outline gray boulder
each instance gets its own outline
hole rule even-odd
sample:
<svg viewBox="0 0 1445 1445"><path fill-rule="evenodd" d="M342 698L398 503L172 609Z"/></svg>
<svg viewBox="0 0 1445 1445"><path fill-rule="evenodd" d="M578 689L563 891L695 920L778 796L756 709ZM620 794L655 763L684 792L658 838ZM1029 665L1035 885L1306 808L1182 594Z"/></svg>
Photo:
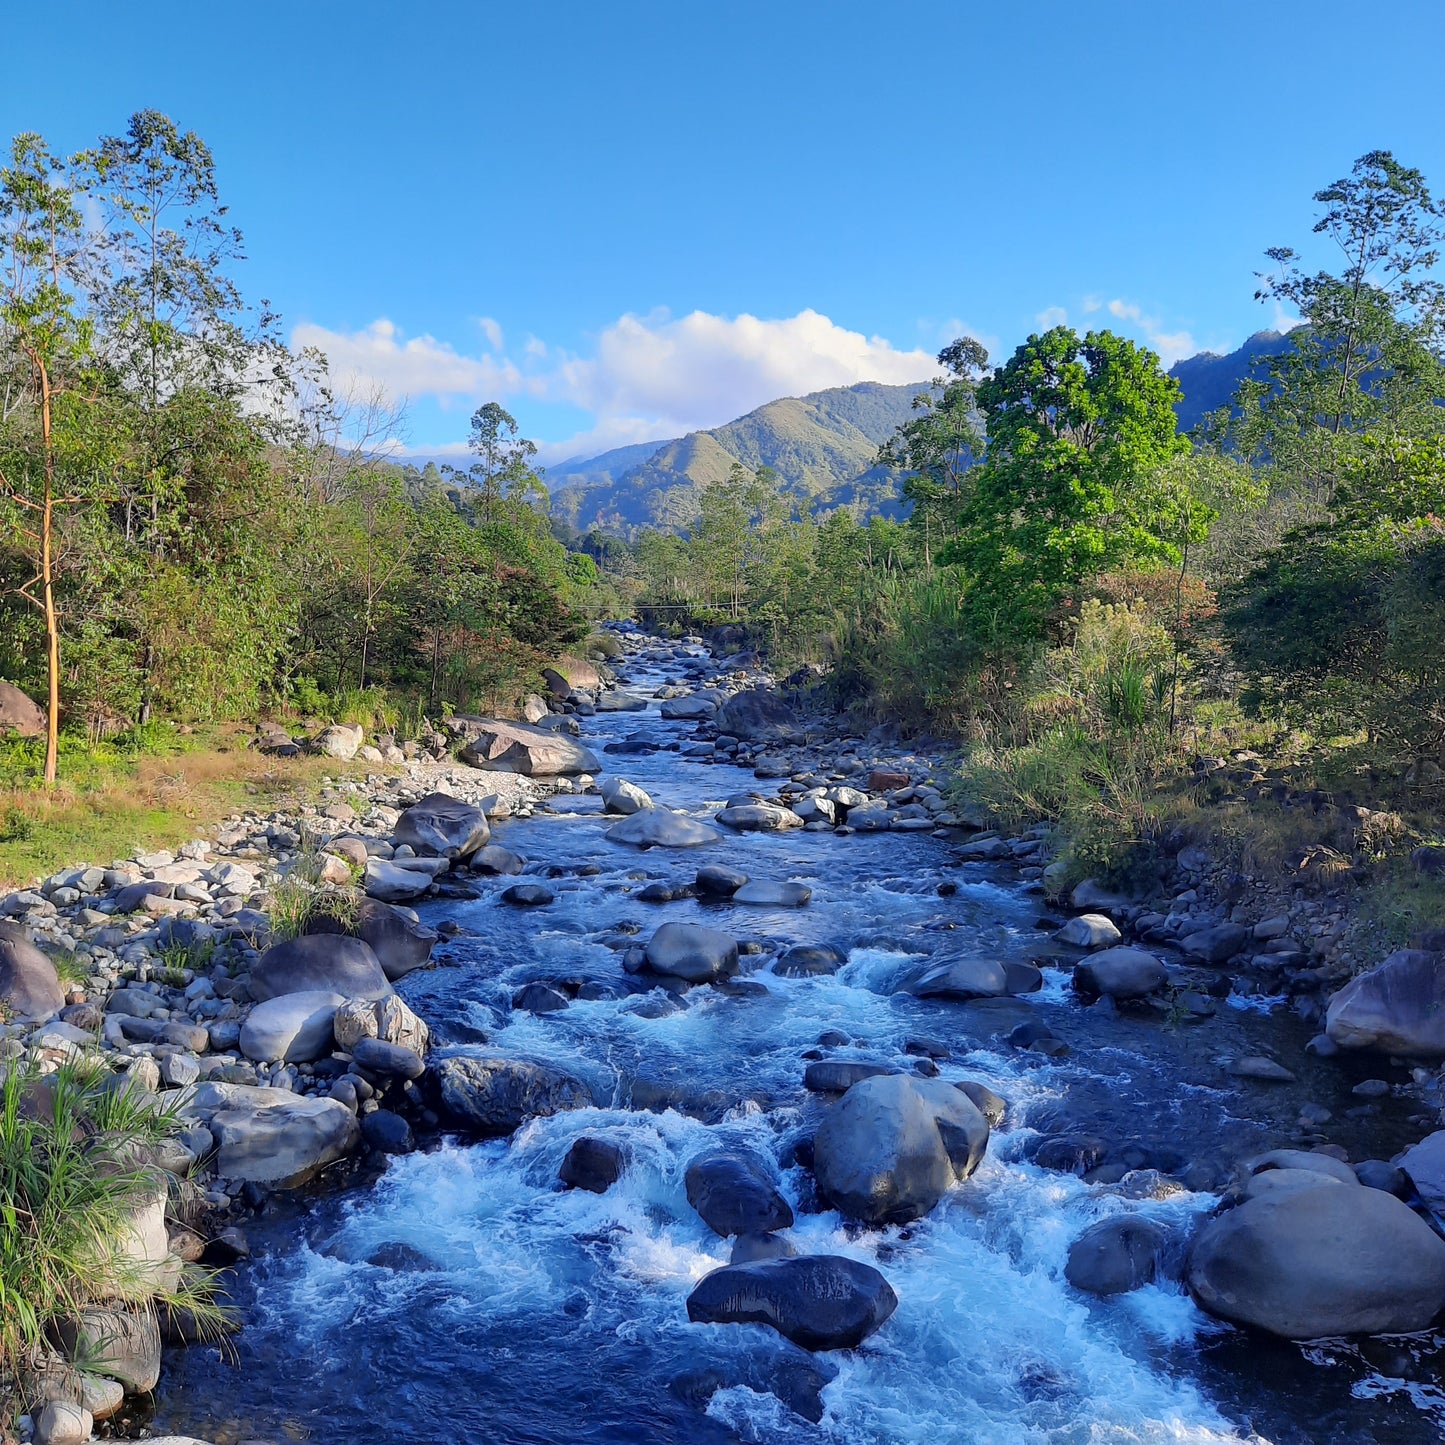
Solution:
<svg viewBox="0 0 1445 1445"><path fill-rule="evenodd" d="M416 1079L424 1072L425 1065L419 1054L409 1047L374 1037L362 1037L353 1048L354 1063L367 1074L385 1078Z"/></svg>
<svg viewBox="0 0 1445 1445"><path fill-rule="evenodd" d="M1218 964L1227 962L1240 953L1251 940L1252 934L1250 929L1241 924L1224 923L1197 931L1184 937L1181 941L1181 947L1185 953L1205 963Z"/></svg>
<svg viewBox="0 0 1445 1445"><path fill-rule="evenodd" d="M897 1296L880 1272L868 1265L840 1256L801 1256L725 1266L706 1275L688 1296L688 1319L699 1323L766 1324L805 1350L856 1348L888 1319L897 1307Z"/></svg>
<svg viewBox="0 0 1445 1445"><path fill-rule="evenodd" d="M692 720L701 721L713 718L717 711L717 704L708 698L694 694L669 699L661 703L659 711L662 718L672 720Z"/></svg>
<svg viewBox="0 0 1445 1445"><path fill-rule="evenodd" d="M533 1060L497 1054L452 1056L443 1060L434 1068L443 1109L450 1121L482 1136L507 1136L530 1119L592 1105L593 1100L586 1084L560 1068Z"/></svg>
<svg viewBox="0 0 1445 1445"><path fill-rule="evenodd" d="M721 835L714 829L686 816L661 808L654 807L639 811L609 828L605 836L611 842L645 848L652 847L688 848L702 846L720 841Z"/></svg>
<svg viewBox="0 0 1445 1445"><path fill-rule="evenodd" d="M1154 992L1165 984L1167 975L1164 965L1157 957L1142 950L1125 946L1106 948L1075 965L1073 984L1079 992L1089 997L1106 996L1117 1000L1142 998Z"/></svg>
<svg viewBox="0 0 1445 1445"><path fill-rule="evenodd" d="M1009 992L1007 971L1003 963L995 959L972 957L961 957L931 966L911 985L909 991L919 997L935 997L960 1000L1001 997Z"/></svg>
<svg viewBox="0 0 1445 1445"><path fill-rule="evenodd" d="M490 840L490 827L482 809L446 794L435 792L425 796L402 812L393 831L395 844L410 846L416 854L442 856L453 859L465 859Z"/></svg>
<svg viewBox="0 0 1445 1445"><path fill-rule="evenodd" d="M773 882L761 881L747 882L731 895L733 903L741 905L799 908L804 907L811 901L812 889L807 885L794 881Z"/></svg>
<svg viewBox="0 0 1445 1445"><path fill-rule="evenodd" d="M434 877L431 871L408 867L372 856L366 863L363 879L363 886L368 896L386 903L405 903L420 897L433 885Z"/></svg>
<svg viewBox="0 0 1445 1445"><path fill-rule="evenodd" d="M476 851L471 860L471 867L480 873L508 876L513 876L522 872L525 866L525 859L511 850L496 844L489 844Z"/></svg>
<svg viewBox="0 0 1445 1445"><path fill-rule="evenodd" d="M429 963L438 935L436 931L418 920L410 910L393 906L376 899L362 898L358 902L354 920L342 920L330 915L319 915L308 924L308 932L338 934L358 937L372 948L388 980L394 981Z"/></svg>
<svg viewBox="0 0 1445 1445"><path fill-rule="evenodd" d="M356 725L335 725L325 728L312 739L308 746L312 752L347 761L354 759L364 737L363 729Z"/></svg>
<svg viewBox="0 0 1445 1445"><path fill-rule="evenodd" d="M1356 1334L1407 1333L1427 1328L1445 1305L1445 1244L1417 1214L1391 1195L1377 1190L1331 1182L1259 1196L1206 1222L1194 1240L1186 1272L1189 1287L1200 1307L1222 1318L1291 1339L1304 1340Z"/></svg>
<svg viewBox="0 0 1445 1445"><path fill-rule="evenodd" d="M297 1095L285 1090L241 1085L206 1084L198 1092L192 1106L198 1112L220 1099L220 1106L205 1120L217 1146L215 1165L217 1175L232 1180L263 1183L280 1188L297 1187L354 1150L360 1138L356 1117L344 1103L330 1098Z"/></svg>
<svg viewBox="0 0 1445 1445"><path fill-rule="evenodd" d="M281 995L257 1004L241 1025L239 1046L246 1058L256 1061L311 1062L330 1053L334 1042L333 1027L337 1010L346 1000L341 993L323 990L309 990Z"/></svg>
<svg viewBox="0 0 1445 1445"><path fill-rule="evenodd" d="M1344 1049L1367 1049L1406 1057L1445 1058L1445 953L1405 948L1392 953L1376 967L1350 980L1329 1001L1325 1031L1331 1040Z"/></svg>
<svg viewBox="0 0 1445 1445"><path fill-rule="evenodd" d="M646 699L618 690L609 690L601 693L598 697L596 705L597 711L602 713L623 712L638 712L645 711L648 705Z"/></svg>
<svg viewBox="0 0 1445 1445"><path fill-rule="evenodd" d="M805 821L790 809L768 803L751 803L723 808L715 817L718 823L735 831L744 832L752 831L777 832L802 827Z"/></svg>
<svg viewBox="0 0 1445 1445"><path fill-rule="evenodd" d="M12 923L0 921L0 1002L6 1010L36 1021L48 1020L65 1007L65 995L53 963L49 957L32 943L22 928Z"/></svg>
<svg viewBox="0 0 1445 1445"><path fill-rule="evenodd" d="M1404 1152L1396 1161L1397 1166L1410 1180L1429 1209L1438 1216L1445 1217L1445 1130L1437 1130Z"/></svg>
<svg viewBox="0 0 1445 1445"><path fill-rule="evenodd" d="M1151 1221L1136 1216L1117 1216L1099 1221L1088 1229L1071 1245L1065 1269L1065 1278L1075 1289L1102 1296L1124 1293L1152 1282L1156 1276L1159 1255L1166 1242L1165 1231Z"/></svg>
<svg viewBox="0 0 1445 1445"><path fill-rule="evenodd" d="M661 925L644 949L647 965L653 972L682 980L690 984L701 984L732 976L737 972L739 956L737 942L729 935L699 925L672 922Z"/></svg>
<svg viewBox="0 0 1445 1445"><path fill-rule="evenodd" d="M778 1192L764 1166L748 1155L719 1151L702 1156L691 1163L685 1172L685 1187L689 1202L711 1229L720 1236L770 1232L792 1226L793 1210Z"/></svg>
<svg viewBox="0 0 1445 1445"><path fill-rule="evenodd" d="M13 732L23 736L43 736L47 726L47 713L26 694L12 683L0 681L0 732Z"/></svg>
<svg viewBox="0 0 1445 1445"><path fill-rule="evenodd" d="M88 1307L74 1316L63 1316L53 1324L56 1342L65 1356L73 1361L84 1361L86 1371L120 1381L128 1395L153 1391L159 1379L161 1364L161 1337L157 1317L149 1308L129 1309L114 1305Z"/></svg>
<svg viewBox="0 0 1445 1445"><path fill-rule="evenodd" d="M967 1096L943 1080L884 1075L857 1083L828 1111L814 1141L815 1172L822 1195L845 1215L876 1225L907 1222L930 1212L948 1188L972 1174L985 1154L990 1129L984 1117Z"/></svg>
<svg viewBox="0 0 1445 1445"><path fill-rule="evenodd" d="M1052 935L1056 941L1080 948L1098 948L1118 943L1123 935L1112 920L1101 914L1085 913L1069 920Z"/></svg>
<svg viewBox="0 0 1445 1445"><path fill-rule="evenodd" d="M714 720L719 733L746 741L797 741L802 739L802 730L798 718L791 708L774 693L764 688L753 688L735 694L717 710Z"/></svg>
<svg viewBox="0 0 1445 1445"><path fill-rule="evenodd" d="M526 776L554 776L597 772L601 765L594 754L564 734L520 723L470 718L455 720L464 723L470 739L459 755L462 761L478 768L515 773Z"/></svg>
<svg viewBox="0 0 1445 1445"><path fill-rule="evenodd" d="M309 934L271 946L252 968L248 983L253 997L260 1002L287 994L322 990L356 998L379 999L393 992L374 950L361 939L335 934Z"/></svg>
<svg viewBox="0 0 1445 1445"><path fill-rule="evenodd" d="M629 816L645 809L652 809L655 805L653 799L640 787L623 779L610 778L601 782L600 791L606 812Z"/></svg>

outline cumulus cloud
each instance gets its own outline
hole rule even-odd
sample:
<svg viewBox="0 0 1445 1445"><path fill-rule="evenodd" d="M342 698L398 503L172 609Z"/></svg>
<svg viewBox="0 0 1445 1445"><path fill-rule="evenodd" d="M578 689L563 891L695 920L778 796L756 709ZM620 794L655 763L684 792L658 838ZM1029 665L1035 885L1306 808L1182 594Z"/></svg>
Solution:
<svg viewBox="0 0 1445 1445"><path fill-rule="evenodd" d="M1116 298L1109 301L1106 308L1110 315L1119 320L1129 322L1158 354L1164 366L1168 367L1178 360L1196 353L1200 348L1188 330L1166 331L1159 319L1145 314L1139 305Z"/></svg>
<svg viewBox="0 0 1445 1445"><path fill-rule="evenodd" d="M326 354L332 379L343 386L360 387L378 383L393 400L432 396L444 407L459 398L477 402L493 396L514 394L526 388L526 380L512 362L503 357L466 355L426 334L408 338L392 321L381 317L357 332L336 331L310 323L299 324L291 333L294 346L317 348Z"/></svg>

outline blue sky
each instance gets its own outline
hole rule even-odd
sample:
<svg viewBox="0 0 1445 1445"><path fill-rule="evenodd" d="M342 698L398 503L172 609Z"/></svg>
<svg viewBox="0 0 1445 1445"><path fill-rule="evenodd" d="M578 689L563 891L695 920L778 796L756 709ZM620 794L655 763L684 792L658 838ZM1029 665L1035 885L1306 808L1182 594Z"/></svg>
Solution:
<svg viewBox="0 0 1445 1445"><path fill-rule="evenodd" d="M407 442L429 453L463 441L468 413L483 400L502 399L551 458L719 423L772 397L860 379L911 381L930 374L929 355L965 328L998 353L1053 319L1109 326L1153 343L1168 360L1201 348L1228 349L1276 318L1251 297L1266 245L1309 245L1313 194L1369 148L1390 148L1445 190L1444 4L1407 1L1369 8L1323 0L1015 0L1011 3L726 3L462 3L456 0L113 4L54 1L6 16L0 136L32 128L66 151L89 143L143 106L159 108L212 144L224 197L247 238L246 291L278 305L296 339L323 345L338 372L370 379L409 399Z"/></svg>

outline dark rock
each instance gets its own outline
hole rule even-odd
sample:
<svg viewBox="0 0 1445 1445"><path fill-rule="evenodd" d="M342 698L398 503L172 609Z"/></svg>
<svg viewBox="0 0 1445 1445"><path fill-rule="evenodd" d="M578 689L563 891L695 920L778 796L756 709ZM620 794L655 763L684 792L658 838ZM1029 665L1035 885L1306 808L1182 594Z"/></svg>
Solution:
<svg viewBox="0 0 1445 1445"><path fill-rule="evenodd" d="M1107 996L1117 1000L1144 997L1162 987L1167 979L1166 969L1158 958L1142 950L1123 946L1109 948L1093 955L1077 964L1074 971L1074 987L1086 997Z"/></svg>
<svg viewBox="0 0 1445 1445"><path fill-rule="evenodd" d="M566 994L551 984L540 982L532 982L523 986L513 994L511 1002L513 1009L539 1014L560 1011L569 1007L570 1001Z"/></svg>
<svg viewBox="0 0 1445 1445"><path fill-rule="evenodd" d="M378 1110L362 1115L360 1123L363 1141L374 1151L388 1155L403 1155L414 1151L415 1143L410 1126L402 1116L387 1110Z"/></svg>
<svg viewBox="0 0 1445 1445"><path fill-rule="evenodd" d="M452 1122L485 1137L511 1134L527 1120L593 1104L588 1085L558 1067L519 1057L491 1054L487 1055L461 1055L443 1059L434 1068L443 1109Z"/></svg>
<svg viewBox="0 0 1445 1445"><path fill-rule="evenodd" d="M523 907L533 907L548 906L554 902L555 896L551 890L540 884L516 884L505 889L500 896L501 902L509 905Z"/></svg>
<svg viewBox="0 0 1445 1445"><path fill-rule="evenodd" d="M304 991L331 991L349 998L379 999L393 992L374 950L360 939L338 934L320 933L306 935L271 946L252 968L249 979L251 994L258 1001Z"/></svg>
<svg viewBox="0 0 1445 1445"><path fill-rule="evenodd" d="M1251 940L1251 930L1241 924L1224 923L1198 931L1183 938L1180 945L1185 953L1206 963L1217 964L1228 962L1242 951Z"/></svg>
<svg viewBox="0 0 1445 1445"><path fill-rule="evenodd" d="M445 793L430 793L403 811L393 831L395 844L410 846L416 854L466 859L489 841L490 829L483 810Z"/></svg>
<svg viewBox="0 0 1445 1445"><path fill-rule="evenodd" d="M1102 1162L1108 1150L1102 1141L1088 1136L1053 1135L1038 1139L1032 1150L1032 1160L1038 1167L1064 1173L1069 1173L1082 1177Z"/></svg>
<svg viewBox="0 0 1445 1445"><path fill-rule="evenodd" d="M819 1060L808 1064L804 1078L805 1087L812 1092L831 1093L844 1093L855 1084L865 1079L899 1073L898 1069L886 1064L865 1061Z"/></svg>
<svg viewBox="0 0 1445 1445"><path fill-rule="evenodd" d="M972 1081L961 1081L954 1086L967 1097L985 1118L991 1129L997 1129L1002 1123L1007 1110L1006 1101L985 1085Z"/></svg>
<svg viewBox="0 0 1445 1445"><path fill-rule="evenodd" d="M430 962L432 949L438 938L438 931L421 923L406 910L372 898L363 898L358 901L354 920L341 920L330 914L318 914L308 923L307 932L311 934L338 934L358 937L372 948L387 979L393 982Z"/></svg>
<svg viewBox="0 0 1445 1445"><path fill-rule="evenodd" d="M1134 1216L1117 1216L1096 1222L1071 1245L1065 1270L1066 1280L1076 1288L1089 1293L1106 1296L1130 1291L1153 1281L1156 1275L1158 1258L1166 1240L1165 1232L1150 1220Z"/></svg>
<svg viewBox="0 0 1445 1445"><path fill-rule="evenodd" d="M773 964L773 972L784 977L800 977L833 975L848 962L847 953L831 945L799 945L786 949Z"/></svg>
<svg viewBox="0 0 1445 1445"><path fill-rule="evenodd" d="M763 1166L756 1160L744 1155L719 1152L706 1155L690 1163L685 1174L685 1186L689 1202L714 1232L725 1237L740 1234L767 1233L793 1225L793 1210L777 1191Z"/></svg>
<svg viewBox="0 0 1445 1445"><path fill-rule="evenodd" d="M752 688L736 694L723 703L715 715L714 722L718 732L746 742L794 741L801 739L801 727L794 711L775 694L764 688Z"/></svg>
<svg viewBox="0 0 1445 1445"><path fill-rule="evenodd" d="M0 922L0 1003L6 1012L12 1012L34 1020L47 1020L59 1013L66 1001L54 964L49 957L32 943L22 928L9 922Z"/></svg>
<svg viewBox="0 0 1445 1445"><path fill-rule="evenodd" d="M366 1073L390 1078L413 1079L420 1077L425 1067L423 1060L415 1051L400 1044L388 1042L378 1038L362 1037L353 1047L352 1056L357 1066Z"/></svg>
<svg viewBox="0 0 1445 1445"><path fill-rule="evenodd" d="M572 1143L559 1169L558 1179L566 1186L600 1194L604 1192L621 1177L625 1164L625 1157L621 1147L610 1140L590 1135L581 1135Z"/></svg>
<svg viewBox="0 0 1445 1445"><path fill-rule="evenodd" d="M1411 1187L1410 1182L1403 1171L1387 1161L1373 1159L1362 1161L1354 1166L1354 1172L1360 1184L1366 1187L1380 1190L1400 1198L1406 1197Z"/></svg>
<svg viewBox="0 0 1445 1445"><path fill-rule="evenodd" d="M738 965L738 944L729 935L697 925L673 922L661 925L645 947L646 963L654 972L679 979L690 984L708 983L735 975Z"/></svg>
<svg viewBox="0 0 1445 1445"><path fill-rule="evenodd" d="M695 885L698 895L707 898L729 898L749 881L748 875L723 865L704 865L697 871Z"/></svg>

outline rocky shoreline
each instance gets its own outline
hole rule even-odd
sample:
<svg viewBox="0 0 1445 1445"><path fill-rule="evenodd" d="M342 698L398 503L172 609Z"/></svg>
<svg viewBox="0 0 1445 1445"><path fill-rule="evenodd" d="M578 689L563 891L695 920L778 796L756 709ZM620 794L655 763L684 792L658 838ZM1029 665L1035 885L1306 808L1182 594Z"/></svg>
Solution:
<svg viewBox="0 0 1445 1445"><path fill-rule="evenodd" d="M886 728L860 739L828 717L801 717L751 659L714 659L696 638L673 645L617 629L604 634L620 686L599 669L546 677L550 697L529 699L526 723L456 717L409 757L391 741L333 728L304 743L268 729L259 741L281 757L304 746L402 769L330 781L316 807L237 816L177 851L65 871L1 900L0 993L10 1018L0 1030L0 1058L48 1072L79 1055L98 1054L123 1088L179 1106L184 1127L152 1168L199 1191L206 1213L181 1221L160 1193L136 1232L142 1259L159 1277L187 1262L233 1267L246 1256L245 1219L271 1195L356 1160L408 1153L445 1130L476 1138L507 1136L527 1121L595 1102L583 1080L554 1065L499 1051L430 1053L430 1030L392 987L446 945L408 905L477 896L477 879L517 876L501 903L546 909L553 891L490 828L594 792L613 816L609 839L646 851L697 848L742 832L923 833L947 842L957 863L1012 868L1047 900L1031 956L931 959L903 983L917 997L972 1002L1029 996L1051 968L1068 967L1078 999L1100 1012L1140 1010L1185 1022L1207 1020L1228 994L1289 996L1294 1014L1320 1025L1315 1052L1375 1049L1416 1071L1409 1081L1367 1080L1355 1089L1363 1112L1402 1088L1420 1091L1419 1129L1433 1131L1445 967L1436 939L1392 957L1341 990L1353 961L1338 952L1339 907L1303 885L1288 897L1230 873L1198 849L1181 848L1162 898L1126 899L1087 881L1059 900L1047 820L1007 835L953 800L942 755L906 751ZM1232 1177L1184 1170L1149 1187L1226 1191L1225 1207L1186 1247L1123 1215L1076 1240L1068 1269L1074 1287L1108 1296L1175 1270L1206 1310L1290 1338L1423 1329L1445 1305L1445 1132L1431 1134L1401 1159L1345 1162L1329 1138L1329 1110L1313 1108L1300 1116L1295 1148L1259 1155ZM823 1039L806 1069L807 1089L834 1102L806 1154L822 1198L846 1217L876 1226L920 1219L977 1167L1007 1104L984 1086L940 1081L934 1055L921 1039L908 1068L835 1059ZM782 1233L794 1219L766 1163L723 1151L688 1167L687 1200L719 1235L734 1238L731 1264L704 1278L687 1302L690 1319L764 1323L808 1351L854 1347L886 1323L898 1299L881 1272L839 1255L797 1255ZM626 984L562 976L527 983L511 1007L539 1014L619 993L645 1018L673 1008L695 986L745 994L757 962L789 977L835 973L847 956L816 946L744 961L736 937L694 924L663 921L647 940L617 939ZM665 658L682 680L660 704L663 717L697 726L681 757L750 766L759 788L732 796L709 822L659 806L618 771L650 742L624 739L601 760L580 742L581 718L646 708L625 686L630 665ZM42 1445L78 1440L159 1377L161 1328L140 1309L101 1386L55 1363L21 1428ZM633 896L650 904L708 895L779 908L808 906L805 884L756 882L724 864L706 863L689 883L650 881ZM626 1164L604 1140L582 1137L562 1165L567 1187L605 1190ZM1255 1054L1226 1061L1233 1078L1289 1082L1293 1060ZM1076 1156L1057 1167L1115 1186L1142 1171ZM1010 1043L1047 1059L1068 1050L1043 1024L1023 1024ZM187 1339L184 1322L167 1321L171 1341Z"/></svg>

